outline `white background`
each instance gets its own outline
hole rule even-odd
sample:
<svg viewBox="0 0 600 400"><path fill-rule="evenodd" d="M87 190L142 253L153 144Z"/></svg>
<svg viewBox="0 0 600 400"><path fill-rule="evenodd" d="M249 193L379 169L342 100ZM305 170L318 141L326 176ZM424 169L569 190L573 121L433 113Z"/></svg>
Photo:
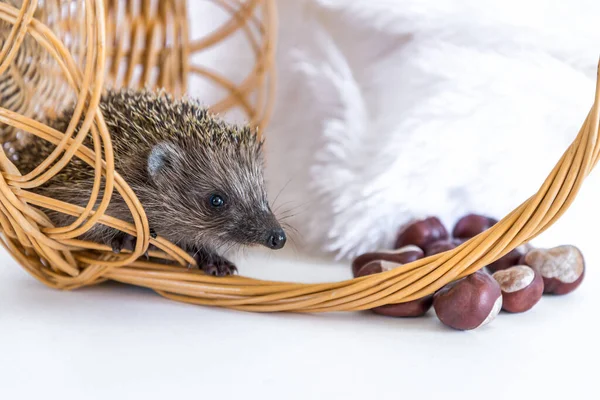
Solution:
<svg viewBox="0 0 600 400"><path fill-rule="evenodd" d="M195 398L218 399L364 399L433 398L438 395L448 399L505 399L509 398L598 399L599 345L597 323L600 306L600 247L598 237L600 184L599 173L592 174L570 211L538 241L538 245L577 244L587 259L587 275L579 290L563 297L546 297L530 312L519 315L502 314L489 325L476 331L458 332L443 327L431 310L426 318L409 320L387 318L364 313L309 315L277 314L254 314L175 303L146 290L113 283L69 293L48 289L28 275L4 253L0 259L0 399L148 399ZM284 253L256 253L239 260L240 269L245 275L310 282L349 278L349 265L305 258L290 250Z"/></svg>

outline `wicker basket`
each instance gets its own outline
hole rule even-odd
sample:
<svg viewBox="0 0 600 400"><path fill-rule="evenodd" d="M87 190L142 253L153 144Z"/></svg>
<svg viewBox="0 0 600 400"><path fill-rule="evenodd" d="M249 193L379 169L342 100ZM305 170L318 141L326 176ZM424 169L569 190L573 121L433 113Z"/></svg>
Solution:
<svg viewBox="0 0 600 400"><path fill-rule="evenodd" d="M472 273L533 238L554 223L573 201L584 179L595 165L599 158L598 125L600 91L597 85L595 101L577 137L537 192L493 227L453 250L425 258L384 273L336 283L306 284L276 282L237 277L215 278L185 267L192 260L185 252L161 238L151 239L144 210L127 184L115 171L110 137L97 106L104 86L163 86L176 94L183 91L190 74L200 74L227 89L228 95L213 106L218 112L239 105L252 122L262 127L268 119L273 91L272 71L275 25L274 0L215 0L216 4L231 13L231 19L211 34L199 40L189 41L185 1L179 1L21 0L18 6L0 2L0 18L10 25L0 51L0 87L4 108L0 108L0 121L7 136L14 138L15 147L23 136L18 132L29 132L57 144L58 150L31 173L22 176L10 160L10 151L0 152L0 221L3 245L27 271L44 283L57 289L72 289L109 280L147 287L168 298L191 303L262 312L286 311L313 312L362 310L388 304L410 301L432 293L449 282ZM91 193L89 205L85 209L32 193L28 189L42 185L74 156L81 158L105 175L106 195L95 210L97 191ZM213 72L189 62L191 54L215 45L236 31L244 31L256 55L256 63L245 80L237 85ZM136 236L140 239L133 253L117 256L106 246L75 239L98 221ZM68 97L77 100L78 107L74 117L84 121L82 129L75 137L72 129L60 133L40 122L40 115L50 112ZM113 188L121 193L131 210L134 225L104 215ZM66 227L55 227L35 205L77 216L77 221ZM138 260L150 243L161 249L150 254L154 258L165 258L177 261L180 265ZM92 134L96 151L80 145L88 131ZM33 59L35 68L25 68L30 76L15 74ZM50 84L40 85L40 76L53 78Z"/></svg>

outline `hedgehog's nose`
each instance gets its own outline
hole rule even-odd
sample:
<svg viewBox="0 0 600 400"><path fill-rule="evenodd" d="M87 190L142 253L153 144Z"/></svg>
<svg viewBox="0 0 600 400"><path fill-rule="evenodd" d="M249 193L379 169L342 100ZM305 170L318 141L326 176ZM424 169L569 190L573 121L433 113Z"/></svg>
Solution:
<svg viewBox="0 0 600 400"><path fill-rule="evenodd" d="M280 228L279 228L272 231L267 240L266 246L272 249L279 249L283 248L286 242L286 236L284 231Z"/></svg>

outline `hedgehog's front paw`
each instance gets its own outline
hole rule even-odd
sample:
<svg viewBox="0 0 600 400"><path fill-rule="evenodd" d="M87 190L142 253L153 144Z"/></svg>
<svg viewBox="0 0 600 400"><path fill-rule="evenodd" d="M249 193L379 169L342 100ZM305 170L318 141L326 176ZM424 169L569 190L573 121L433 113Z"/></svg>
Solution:
<svg viewBox="0 0 600 400"><path fill-rule="evenodd" d="M201 251L197 251L193 256L199 268L205 272L206 274L220 277L225 276L233 275L237 273L237 267L231 262L225 258L220 256L211 254L207 254Z"/></svg>
<svg viewBox="0 0 600 400"><path fill-rule="evenodd" d="M237 273L237 269L235 265L227 260L223 259L222 261L210 264L206 264L202 266L202 269L206 274L220 277L225 276L233 275Z"/></svg>
<svg viewBox="0 0 600 400"><path fill-rule="evenodd" d="M113 252L119 254L122 250L126 250L133 251L135 247L136 243L136 237L123 232L118 232L112 239L110 244Z"/></svg>
<svg viewBox="0 0 600 400"><path fill-rule="evenodd" d="M133 236L123 232L118 232L111 240L110 244L114 253L119 254L123 250L127 250L133 252L135 248L137 242L137 238ZM144 254L145 258L149 260L148 250L155 247L150 244L148 249Z"/></svg>

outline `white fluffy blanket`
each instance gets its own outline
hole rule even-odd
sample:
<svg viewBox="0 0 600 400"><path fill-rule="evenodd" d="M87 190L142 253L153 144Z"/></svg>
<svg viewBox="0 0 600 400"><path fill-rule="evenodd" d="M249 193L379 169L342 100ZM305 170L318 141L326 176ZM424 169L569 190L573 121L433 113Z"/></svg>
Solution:
<svg viewBox="0 0 600 400"><path fill-rule="evenodd" d="M577 132L591 106L600 45L600 3L596 1L492 0L370 0L279 0L280 35L278 45L278 88L275 115L267 131L267 172L273 198L282 189L275 205L290 210L291 222L297 229L296 245L311 251L323 251L343 257L392 244L398 228L412 218L437 214L449 225L468 211L501 217L536 191Z"/></svg>

